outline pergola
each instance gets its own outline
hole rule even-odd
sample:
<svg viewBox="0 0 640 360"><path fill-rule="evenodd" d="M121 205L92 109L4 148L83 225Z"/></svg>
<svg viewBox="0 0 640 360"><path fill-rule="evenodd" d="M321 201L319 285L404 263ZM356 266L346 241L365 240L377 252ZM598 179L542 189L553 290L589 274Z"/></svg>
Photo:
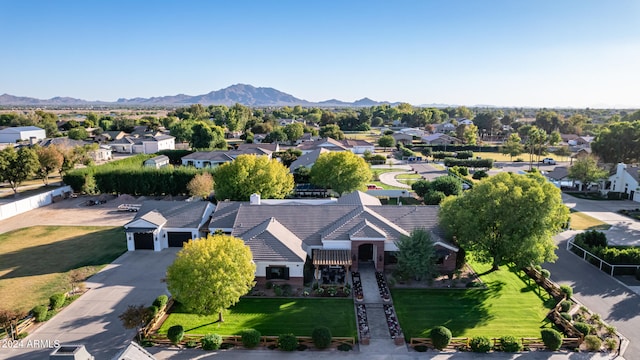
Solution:
<svg viewBox="0 0 640 360"><path fill-rule="evenodd" d="M318 249L314 249L312 255L313 253L313 259L312 263L315 268L315 277L317 281L319 277L319 270L320 266L340 266L344 267L345 271L348 273L352 264L351 250L340 250Z"/></svg>

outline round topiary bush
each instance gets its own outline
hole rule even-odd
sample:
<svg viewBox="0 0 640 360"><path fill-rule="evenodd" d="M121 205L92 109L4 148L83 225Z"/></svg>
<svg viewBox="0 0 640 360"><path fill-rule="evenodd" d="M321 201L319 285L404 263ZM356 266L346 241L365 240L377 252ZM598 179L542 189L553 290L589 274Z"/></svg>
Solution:
<svg viewBox="0 0 640 360"><path fill-rule="evenodd" d="M595 335L586 335L584 339L584 343L585 343L588 350L591 351L598 351L601 349L602 343L601 339L599 338Z"/></svg>
<svg viewBox="0 0 640 360"><path fill-rule="evenodd" d="M184 335L184 330L183 326L179 325L173 325L175 326L170 327L167 332L167 338L175 345L177 344L183 339Z"/></svg>
<svg viewBox="0 0 640 360"><path fill-rule="evenodd" d="M571 286L567 285L561 285L560 288L561 292L564 294L567 299L571 298L573 294L573 289Z"/></svg>
<svg viewBox="0 0 640 360"><path fill-rule="evenodd" d="M48 310L47 306L43 305L39 305L34 307L31 311L34 317L36 322L41 322L46 321L48 312Z"/></svg>
<svg viewBox="0 0 640 360"><path fill-rule="evenodd" d="M159 295L154 301L152 305L156 306L159 309L163 309L166 305L168 301L168 299L167 295Z"/></svg>
<svg viewBox="0 0 640 360"><path fill-rule="evenodd" d="M241 332L241 337L243 346L247 348L253 348L257 346L260 342L261 334L258 330L252 329L246 329Z"/></svg>
<svg viewBox="0 0 640 360"><path fill-rule="evenodd" d="M218 350L220 347L222 343L222 338L220 335L216 334L206 334L201 340L202 349L205 350Z"/></svg>
<svg viewBox="0 0 640 360"><path fill-rule="evenodd" d="M566 312L562 312L561 311L560 316L563 318L568 321L572 321L573 319L572 315L570 313Z"/></svg>
<svg viewBox="0 0 640 360"><path fill-rule="evenodd" d="M540 271L542 276L546 279L550 278L550 271L546 269L543 269Z"/></svg>
<svg viewBox="0 0 640 360"><path fill-rule="evenodd" d="M57 293L52 295L49 299L49 306L52 310L56 310L60 308L64 305L66 299L66 295L63 293Z"/></svg>
<svg viewBox="0 0 640 360"><path fill-rule="evenodd" d="M562 312L568 312L571 308L573 306L573 302L569 300L563 300L562 302L561 300L560 307Z"/></svg>
<svg viewBox="0 0 640 360"><path fill-rule="evenodd" d="M449 344L451 340L452 336L451 331L447 328L443 326L437 326L432 328L430 332L430 337L433 345L436 349L441 350L445 349Z"/></svg>
<svg viewBox="0 0 640 360"><path fill-rule="evenodd" d="M517 352L522 350L522 345L518 339L513 336L504 336L500 338L500 340L501 346L503 351L508 352Z"/></svg>
<svg viewBox="0 0 640 360"><path fill-rule="evenodd" d="M288 334L283 334L279 335L278 342L278 348L279 348L284 351L294 351L297 349L298 345L298 341L295 335L290 333Z"/></svg>
<svg viewBox="0 0 640 360"><path fill-rule="evenodd" d="M584 335L589 335L592 329L592 328L590 325L583 322L576 322L572 325L574 325L574 327Z"/></svg>
<svg viewBox="0 0 640 360"><path fill-rule="evenodd" d="M331 343L332 339L332 335L330 329L324 326L319 326L314 328L312 332L312 337L315 347L319 349L325 349L329 347Z"/></svg>
<svg viewBox="0 0 640 360"><path fill-rule="evenodd" d="M473 352L481 353L485 353L490 351L492 347L490 339L486 337L482 336L478 337L475 337L470 340L470 347Z"/></svg>
<svg viewBox="0 0 640 360"><path fill-rule="evenodd" d="M554 351L559 349L562 343L562 335L557 331L553 329L546 328L541 330L541 337L544 344L547 349Z"/></svg>

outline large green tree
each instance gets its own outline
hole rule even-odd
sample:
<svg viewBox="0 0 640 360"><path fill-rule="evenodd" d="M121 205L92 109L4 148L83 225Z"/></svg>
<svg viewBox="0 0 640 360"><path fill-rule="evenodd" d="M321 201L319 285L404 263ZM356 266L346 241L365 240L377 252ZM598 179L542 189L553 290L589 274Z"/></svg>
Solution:
<svg viewBox="0 0 640 360"><path fill-rule="evenodd" d="M339 126L335 124L329 124L320 128L319 135L323 138L329 137L334 139L337 140L341 140L345 138L344 134L341 130Z"/></svg>
<svg viewBox="0 0 640 360"><path fill-rule="evenodd" d="M590 184L599 180L605 179L608 175L608 171L599 167L596 159L591 156L577 159L568 170L568 179L580 181L583 190L586 192Z"/></svg>
<svg viewBox="0 0 640 360"><path fill-rule="evenodd" d="M7 181L16 195L18 186L24 181L35 174L39 166L38 157L36 153L33 149L26 147L22 147L16 152L13 147L8 147L0 151L0 181Z"/></svg>
<svg viewBox="0 0 640 360"><path fill-rule="evenodd" d="M511 133L508 138L503 144L501 148L501 152L506 155L510 155L512 161L514 156L518 156L524 152L524 146L522 143L520 136L516 133Z"/></svg>
<svg viewBox="0 0 640 360"><path fill-rule="evenodd" d="M270 160L267 156L245 155L240 155L234 161L223 164L214 171L213 176L215 184L215 195L218 200L223 200L227 199L239 201L247 201L254 192L265 198L283 198L293 190L294 184L293 177L288 168L276 160Z"/></svg>
<svg viewBox="0 0 640 360"><path fill-rule="evenodd" d="M291 144L293 144L304 135L304 126L302 123L296 122L295 123L289 124L286 125L283 130L284 132L287 136L287 138Z"/></svg>
<svg viewBox="0 0 640 360"><path fill-rule="evenodd" d="M226 235L210 235L206 238L192 240L185 244L172 264L168 267L166 280L168 290L177 301L196 314L205 315L219 314L219 321L223 322L223 310L237 303L241 297L249 292L254 284L254 276L256 267L252 260L252 252L242 239Z"/></svg>
<svg viewBox="0 0 640 360"><path fill-rule="evenodd" d="M433 278L437 273L435 248L429 233L424 229L419 228L412 231L409 236L404 235L398 240L395 243L398 249L396 253L397 263L397 270L402 276L407 278L412 277L419 281L425 279Z"/></svg>
<svg viewBox="0 0 640 360"><path fill-rule="evenodd" d="M312 167L310 174L311 182L316 185L331 189L341 195L346 192L350 192L364 187L367 182L371 180L372 174L369 166L364 159L348 151L333 152L321 154Z"/></svg>
<svg viewBox="0 0 640 360"><path fill-rule="evenodd" d="M640 161L640 121L632 122L618 122L609 124L603 128L591 145L592 150L600 159L603 163L618 163L620 162L628 164Z"/></svg>
<svg viewBox="0 0 640 360"><path fill-rule="evenodd" d="M219 148L223 149L226 148L226 142L224 139L224 134L223 129L218 126L201 121L194 123L192 130L192 135L190 141L191 147L197 149L208 149Z"/></svg>
<svg viewBox="0 0 640 360"><path fill-rule="evenodd" d="M441 224L449 236L457 239L458 244L466 250L472 250L479 261L490 262L496 271L500 265L511 263L521 267L555 260L554 250L556 246L552 238L568 220L569 211L562 202L560 190L538 173L523 174L500 173L479 183L462 196L448 198L443 201L439 215Z"/></svg>
<svg viewBox="0 0 640 360"><path fill-rule="evenodd" d="M396 142L392 135L382 135L378 140L378 146L383 147L385 152L387 151L387 148L391 148L394 147Z"/></svg>
<svg viewBox="0 0 640 360"><path fill-rule="evenodd" d="M39 165L37 170L37 174L43 181L46 187L49 184L48 179L49 175L55 171L58 171L62 166L64 159L63 154L54 146L50 146L48 147L41 147L36 149L36 153L38 158Z"/></svg>

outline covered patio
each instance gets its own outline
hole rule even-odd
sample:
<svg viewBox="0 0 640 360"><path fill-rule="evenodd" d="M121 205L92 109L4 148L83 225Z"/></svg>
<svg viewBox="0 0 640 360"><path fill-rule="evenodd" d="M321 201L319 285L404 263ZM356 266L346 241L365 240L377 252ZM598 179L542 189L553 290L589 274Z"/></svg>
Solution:
<svg viewBox="0 0 640 360"><path fill-rule="evenodd" d="M334 285L339 284L345 284L348 278L346 274L349 274L352 263L351 250L336 250L314 249L312 263L315 269L315 276L316 282L321 282L321 284L330 284Z"/></svg>

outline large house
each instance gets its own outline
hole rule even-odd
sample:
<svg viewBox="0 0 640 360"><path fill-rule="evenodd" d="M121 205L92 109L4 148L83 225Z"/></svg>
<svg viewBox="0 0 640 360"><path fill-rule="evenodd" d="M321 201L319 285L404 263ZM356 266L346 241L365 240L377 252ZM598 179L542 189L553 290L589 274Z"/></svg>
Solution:
<svg viewBox="0 0 640 360"><path fill-rule="evenodd" d="M426 135L421 138L422 142L426 144L433 145L447 145L460 144L463 142L459 139L442 133L436 133L434 134Z"/></svg>
<svg viewBox="0 0 640 360"><path fill-rule="evenodd" d="M603 193L614 192L625 194L628 199L633 201L640 202L640 174L638 165L631 165L620 163L616 167L616 171L608 179L605 183Z"/></svg>
<svg viewBox="0 0 640 360"><path fill-rule="evenodd" d="M271 160L273 152L262 147L243 147L242 149L226 151L218 150L219 151L199 152L195 152L181 158L182 165L187 166L193 166L197 168L216 167L224 163L233 161L238 156L247 154L261 156L266 156Z"/></svg>
<svg viewBox="0 0 640 360"><path fill-rule="evenodd" d="M378 271L395 263L396 240L417 228L424 228L431 233L435 243L440 272L450 272L454 270L458 248L442 240L437 223L438 206L383 206L378 199L361 192L354 192L343 196L336 200L261 200L259 195L252 196L250 202L219 202L209 219L204 208L192 209L172 203L163 207L154 202L144 204L133 221L125 225L129 250L148 249L159 251L167 247L180 246L190 232L193 237L198 234L221 232L241 238L251 249L256 267L256 280L259 284L271 280L278 280L295 285L302 285L304 265L308 258L315 267L335 266L348 270L357 270L360 263L372 263ZM186 229L180 229L183 222Z"/></svg>
<svg viewBox="0 0 640 360"><path fill-rule="evenodd" d="M168 135L155 135L153 136L141 136L143 137L126 136L118 140L114 141L110 144L114 152L123 153L134 153L153 154L163 150L175 150L175 137Z"/></svg>
<svg viewBox="0 0 640 360"><path fill-rule="evenodd" d="M304 154L311 152L320 148L323 148L330 151L350 151L356 154L363 154L367 151L374 153L375 149L375 145L363 140L337 140L330 138L323 138L316 141L312 141L304 142L297 147Z"/></svg>
<svg viewBox="0 0 640 360"><path fill-rule="evenodd" d="M46 132L44 129L34 126L21 126L19 127L8 127L0 130L0 143L16 143L22 141L30 141L34 143L38 140L46 138Z"/></svg>

